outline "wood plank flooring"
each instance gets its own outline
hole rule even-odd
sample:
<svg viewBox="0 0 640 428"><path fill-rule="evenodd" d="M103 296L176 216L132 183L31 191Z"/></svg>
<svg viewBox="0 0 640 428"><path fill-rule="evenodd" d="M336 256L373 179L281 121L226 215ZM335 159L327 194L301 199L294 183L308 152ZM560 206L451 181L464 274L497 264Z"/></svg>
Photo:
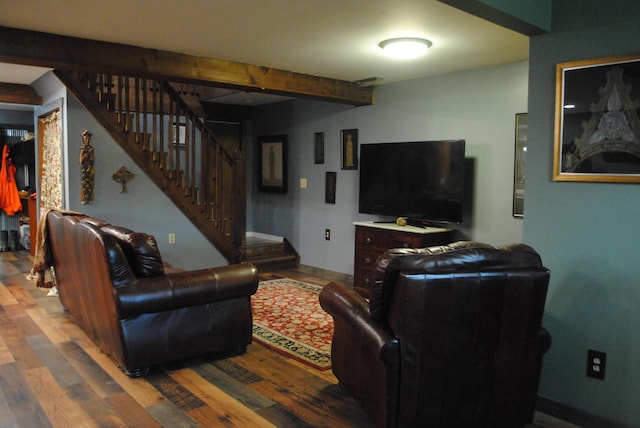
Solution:
<svg viewBox="0 0 640 428"><path fill-rule="evenodd" d="M223 359L200 358L157 368L144 378L132 379L119 370L110 358L101 353L63 310L57 298L47 296L48 290L35 287L25 276L31 268L32 259L26 251L0 253L0 427L269 427L371 427L371 422L346 391L339 388L331 371L318 371L270 350L254 342L244 355ZM286 277L322 285L331 280L349 282L349 277L311 268L304 267L300 269L275 272L262 275L263 279ZM567 427L571 425L538 413L534 427Z"/></svg>

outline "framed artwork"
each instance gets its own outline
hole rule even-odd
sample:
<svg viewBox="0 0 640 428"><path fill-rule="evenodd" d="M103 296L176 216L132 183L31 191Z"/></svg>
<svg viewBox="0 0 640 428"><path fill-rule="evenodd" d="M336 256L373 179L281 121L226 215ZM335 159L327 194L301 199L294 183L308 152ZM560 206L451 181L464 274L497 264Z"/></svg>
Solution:
<svg viewBox="0 0 640 428"><path fill-rule="evenodd" d="M558 64L556 68L556 106L553 179L557 181L616 182L640 183L640 55L576 61Z"/></svg>
<svg viewBox="0 0 640 428"><path fill-rule="evenodd" d="M358 170L358 130L356 129L341 130L341 169L346 170Z"/></svg>
<svg viewBox="0 0 640 428"><path fill-rule="evenodd" d="M258 187L260 191L266 192L287 193L287 135L276 135L274 136L264 136L258 138L258 176L259 180Z"/></svg>
<svg viewBox="0 0 640 428"><path fill-rule="evenodd" d="M515 141L514 164L513 202L513 211L512 213L514 217L523 217L524 209L525 183L525 166L527 146L527 113L520 113L515 115Z"/></svg>
<svg viewBox="0 0 640 428"><path fill-rule="evenodd" d="M324 132L318 132L314 134L314 164L324 164Z"/></svg>
<svg viewBox="0 0 640 428"><path fill-rule="evenodd" d="M182 123L178 124L173 122L172 129L172 146L177 146L180 148L186 147L186 124Z"/></svg>
<svg viewBox="0 0 640 428"><path fill-rule="evenodd" d="M336 194L337 172L326 172L325 181L325 203L334 204L336 200Z"/></svg>

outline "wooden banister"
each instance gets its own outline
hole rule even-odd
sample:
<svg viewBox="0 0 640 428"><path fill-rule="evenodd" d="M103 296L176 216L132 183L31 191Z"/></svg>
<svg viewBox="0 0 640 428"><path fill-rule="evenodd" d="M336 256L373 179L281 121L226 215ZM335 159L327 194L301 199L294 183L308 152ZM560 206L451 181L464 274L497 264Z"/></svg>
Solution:
<svg viewBox="0 0 640 428"><path fill-rule="evenodd" d="M208 127L170 83L136 76L89 73L68 72L56 70L56 74L74 94L107 130L115 140L150 178L218 249L230 263L239 261L240 253L239 246L244 235L244 211L245 183L244 157L239 151L226 147L217 141Z"/></svg>

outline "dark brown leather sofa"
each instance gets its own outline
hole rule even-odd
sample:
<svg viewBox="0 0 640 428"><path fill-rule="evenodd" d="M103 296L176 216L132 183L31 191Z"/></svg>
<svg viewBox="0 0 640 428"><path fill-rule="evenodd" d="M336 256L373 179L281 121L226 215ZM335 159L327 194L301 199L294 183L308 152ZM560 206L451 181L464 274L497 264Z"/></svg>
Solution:
<svg viewBox="0 0 640 428"><path fill-rule="evenodd" d="M49 210L45 231L61 303L84 331L105 353L109 355L131 376L144 375L151 366L211 353L243 353L252 340L251 296L256 292L258 280L256 267L248 263L191 271L165 270L154 236L111 225L101 219Z"/></svg>
<svg viewBox="0 0 640 428"><path fill-rule="evenodd" d="M378 260L369 302L352 289L336 283L326 285L319 296L322 307L333 316L335 326L332 347L332 367L337 378L379 427L502 427L521 426L532 422L543 356L551 344L551 336L541 325L550 273L542 264L539 255L530 247L520 244L499 248L472 242L459 242L444 246L421 249L396 249L387 251Z"/></svg>

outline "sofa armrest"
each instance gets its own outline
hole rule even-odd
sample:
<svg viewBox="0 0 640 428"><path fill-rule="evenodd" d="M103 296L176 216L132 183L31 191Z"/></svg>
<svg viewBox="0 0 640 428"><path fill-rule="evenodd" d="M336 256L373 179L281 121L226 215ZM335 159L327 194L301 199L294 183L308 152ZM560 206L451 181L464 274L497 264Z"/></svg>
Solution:
<svg viewBox="0 0 640 428"><path fill-rule="evenodd" d="M120 288L114 288L120 319L147 313L153 313L237 298L247 297L255 294L258 284L257 268L248 262L226 266L167 274L154 277L140 278Z"/></svg>
<svg viewBox="0 0 640 428"><path fill-rule="evenodd" d="M329 283L323 287L319 297L322 308L334 318L334 323L340 327L341 323L346 330L358 332L358 340L351 345L365 347L374 351L379 359L387 365L395 368L399 367L399 346L389 327L382 324L370 315L367 301L355 290L338 283ZM334 335L334 340L341 340L341 338ZM350 338L342 338L348 341Z"/></svg>

